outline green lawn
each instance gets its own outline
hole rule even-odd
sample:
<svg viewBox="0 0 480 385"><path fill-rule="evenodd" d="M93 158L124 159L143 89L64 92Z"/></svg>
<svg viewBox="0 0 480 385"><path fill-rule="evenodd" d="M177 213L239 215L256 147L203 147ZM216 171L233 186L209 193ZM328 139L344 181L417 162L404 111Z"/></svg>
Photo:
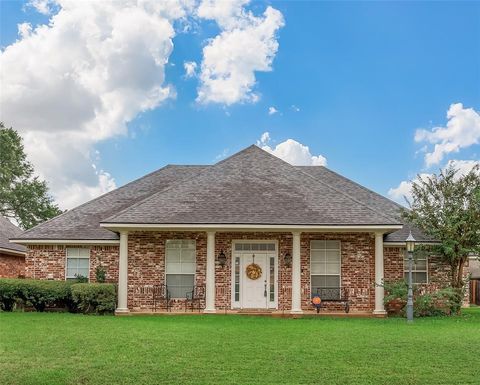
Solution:
<svg viewBox="0 0 480 385"><path fill-rule="evenodd" d="M93 316L47 313L0 313L0 384L233 384L480 384L480 308L466 310L460 317L420 319L408 326L403 319L334 319L320 318L286 319L240 316L178 316L130 317Z"/></svg>

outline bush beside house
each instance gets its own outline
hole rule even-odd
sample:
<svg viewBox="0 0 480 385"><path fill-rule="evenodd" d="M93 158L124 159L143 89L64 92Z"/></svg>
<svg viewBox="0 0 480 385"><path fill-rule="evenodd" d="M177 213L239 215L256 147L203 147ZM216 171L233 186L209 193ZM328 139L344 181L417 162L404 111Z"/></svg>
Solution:
<svg viewBox="0 0 480 385"><path fill-rule="evenodd" d="M433 292L428 292L425 288L420 285L415 285L413 289L414 307L414 316L419 317L449 315L459 314L462 305L463 295L459 290L451 287L447 287ZM399 281L385 282L384 286L386 294L384 299L385 307L389 315L405 315L407 301L408 285L404 279Z"/></svg>
<svg viewBox="0 0 480 385"><path fill-rule="evenodd" d="M114 284L96 283L83 283L60 281L51 281L27 279L0 279L0 306L3 311L12 311L18 305L31 306L37 311L41 312L48 308L63 309L67 309L72 312L94 313L101 314L114 312L116 301L116 287Z"/></svg>

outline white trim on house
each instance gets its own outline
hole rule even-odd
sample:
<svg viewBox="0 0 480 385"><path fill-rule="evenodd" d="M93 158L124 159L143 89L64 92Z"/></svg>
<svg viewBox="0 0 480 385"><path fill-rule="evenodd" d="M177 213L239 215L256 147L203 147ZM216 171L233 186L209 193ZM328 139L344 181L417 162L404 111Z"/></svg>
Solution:
<svg viewBox="0 0 480 385"><path fill-rule="evenodd" d="M67 245L119 245L121 241L117 240L85 240L63 239L11 239L8 241L12 243L23 244L33 244L37 245L44 244Z"/></svg>
<svg viewBox="0 0 480 385"><path fill-rule="evenodd" d="M14 256L21 256L25 257L26 256L26 252L23 252L11 249L5 248L0 248L0 253L2 253Z"/></svg>
<svg viewBox="0 0 480 385"><path fill-rule="evenodd" d="M143 230L196 231L232 231L254 231L263 230L285 232L299 231L304 232L333 232L349 230L354 230L357 232L363 232L382 231L387 232L402 229L404 225L291 225L285 224L281 225L271 224L148 224L110 223L100 223L100 227L108 229L112 231L127 230Z"/></svg>

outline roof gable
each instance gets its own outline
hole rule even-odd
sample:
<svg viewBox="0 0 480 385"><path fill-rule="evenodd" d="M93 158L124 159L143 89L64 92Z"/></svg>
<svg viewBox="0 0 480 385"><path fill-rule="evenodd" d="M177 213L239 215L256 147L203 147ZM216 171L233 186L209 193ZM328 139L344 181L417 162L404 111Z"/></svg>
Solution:
<svg viewBox="0 0 480 385"><path fill-rule="evenodd" d="M16 252L25 253L26 249L24 246L12 243L10 243L8 239L22 234L22 230L13 224L6 218L0 215L0 249L11 250L12 252Z"/></svg>
<svg viewBox="0 0 480 385"><path fill-rule="evenodd" d="M106 223L153 224L274 224L305 225L382 225L399 224L397 220L371 207L340 190L287 163L255 146L250 147L210 167L204 169L192 178L183 181L150 196L145 199L102 221Z"/></svg>

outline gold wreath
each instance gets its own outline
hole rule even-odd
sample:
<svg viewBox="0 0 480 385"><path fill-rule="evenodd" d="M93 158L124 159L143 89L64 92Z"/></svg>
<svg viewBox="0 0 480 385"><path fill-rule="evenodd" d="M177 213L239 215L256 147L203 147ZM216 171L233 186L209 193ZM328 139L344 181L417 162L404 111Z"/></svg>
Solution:
<svg viewBox="0 0 480 385"><path fill-rule="evenodd" d="M262 269L259 265L255 263L250 263L246 268L246 274L249 279L254 280L255 280L261 277L262 273Z"/></svg>

